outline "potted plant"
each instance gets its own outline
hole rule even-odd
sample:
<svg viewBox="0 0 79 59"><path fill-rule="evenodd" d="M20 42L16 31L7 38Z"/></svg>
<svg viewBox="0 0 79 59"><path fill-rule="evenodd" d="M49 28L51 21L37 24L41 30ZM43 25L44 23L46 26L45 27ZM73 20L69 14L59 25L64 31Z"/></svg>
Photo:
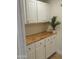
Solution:
<svg viewBox="0 0 79 59"><path fill-rule="evenodd" d="M51 22L49 22L53 30L53 33L56 33L56 26L60 24L59 20L58 22L57 20L57 16L54 16L51 20Z"/></svg>

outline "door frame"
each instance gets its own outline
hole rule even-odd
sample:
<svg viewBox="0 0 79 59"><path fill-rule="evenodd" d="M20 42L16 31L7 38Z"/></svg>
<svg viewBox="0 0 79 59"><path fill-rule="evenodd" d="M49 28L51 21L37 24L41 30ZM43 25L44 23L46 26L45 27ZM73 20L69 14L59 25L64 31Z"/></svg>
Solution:
<svg viewBox="0 0 79 59"><path fill-rule="evenodd" d="M17 37L17 59L27 59L26 46L24 39L25 39L25 26L23 14L23 9L22 11L23 7L23 0L17 0L17 34L18 32Z"/></svg>

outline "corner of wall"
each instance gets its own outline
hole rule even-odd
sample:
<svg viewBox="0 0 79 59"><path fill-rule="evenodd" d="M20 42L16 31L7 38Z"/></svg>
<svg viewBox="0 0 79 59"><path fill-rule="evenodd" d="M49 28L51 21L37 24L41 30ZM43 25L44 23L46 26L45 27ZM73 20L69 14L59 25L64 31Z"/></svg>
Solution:
<svg viewBox="0 0 79 59"><path fill-rule="evenodd" d="M62 51L58 49L57 48L57 53L60 55L62 55Z"/></svg>

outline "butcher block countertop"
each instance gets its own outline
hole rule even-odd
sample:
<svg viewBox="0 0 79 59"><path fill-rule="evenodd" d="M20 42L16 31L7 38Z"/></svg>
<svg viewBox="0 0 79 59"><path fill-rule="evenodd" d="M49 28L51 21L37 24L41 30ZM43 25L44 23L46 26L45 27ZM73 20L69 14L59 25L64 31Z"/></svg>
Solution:
<svg viewBox="0 0 79 59"><path fill-rule="evenodd" d="M52 35L55 35L56 33L55 34L51 32L40 32L42 33L32 34L34 35L29 35L25 37L26 45L28 45L38 41L43 39Z"/></svg>

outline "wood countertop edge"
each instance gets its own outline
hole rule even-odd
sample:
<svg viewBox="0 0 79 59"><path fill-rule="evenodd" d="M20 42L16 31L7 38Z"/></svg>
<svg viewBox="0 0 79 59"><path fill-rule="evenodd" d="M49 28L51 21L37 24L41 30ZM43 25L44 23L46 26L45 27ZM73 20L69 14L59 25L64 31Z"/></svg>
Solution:
<svg viewBox="0 0 79 59"><path fill-rule="evenodd" d="M53 33L50 34L45 37L41 38L38 39L38 38L30 42L27 42L27 41L31 40L26 38L24 39L26 40L26 46L27 46L34 43L44 39L53 35L56 35L56 33L53 34ZM48 31L48 33L49 33L49 32ZM38 32L38 34L39 34L39 33ZM30 36L30 35L29 34L29 36ZM26 37L27 37L27 36L26 35Z"/></svg>

